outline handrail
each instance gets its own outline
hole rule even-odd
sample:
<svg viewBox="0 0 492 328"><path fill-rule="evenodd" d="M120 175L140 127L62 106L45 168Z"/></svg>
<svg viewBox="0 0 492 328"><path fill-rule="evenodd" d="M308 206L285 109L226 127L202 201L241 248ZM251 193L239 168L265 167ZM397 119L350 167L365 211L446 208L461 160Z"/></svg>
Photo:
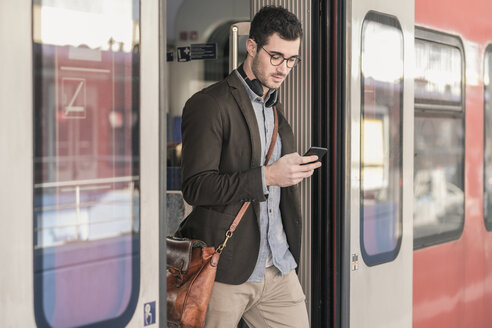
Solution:
<svg viewBox="0 0 492 328"><path fill-rule="evenodd" d="M122 177L116 177L96 179L84 180L76 180L57 182L49 182L34 184L34 188L47 188L64 187L68 187L66 186L72 187L86 185L102 184L109 183L114 183L127 182L138 181L140 177L138 176L126 176Z"/></svg>
<svg viewBox="0 0 492 328"><path fill-rule="evenodd" d="M230 46L229 53L229 72L231 72L238 67L238 42L239 36L244 35L249 35L250 23L249 21L247 22L239 22L231 25L230 29L229 42Z"/></svg>

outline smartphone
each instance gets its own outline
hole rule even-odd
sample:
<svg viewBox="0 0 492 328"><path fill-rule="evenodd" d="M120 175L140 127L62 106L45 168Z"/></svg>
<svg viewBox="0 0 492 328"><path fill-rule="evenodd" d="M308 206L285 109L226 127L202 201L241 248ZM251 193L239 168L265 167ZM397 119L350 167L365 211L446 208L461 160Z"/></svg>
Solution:
<svg viewBox="0 0 492 328"><path fill-rule="evenodd" d="M327 152L327 148L321 147L310 147L306 153L303 156L317 155L318 157L318 161L322 159L322 158ZM309 163L304 163L307 164L311 164Z"/></svg>

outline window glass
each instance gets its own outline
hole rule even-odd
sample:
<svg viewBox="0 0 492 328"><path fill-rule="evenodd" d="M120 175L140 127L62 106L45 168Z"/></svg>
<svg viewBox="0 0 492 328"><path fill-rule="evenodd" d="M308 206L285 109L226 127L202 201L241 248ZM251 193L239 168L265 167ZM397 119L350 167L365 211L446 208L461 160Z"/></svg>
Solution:
<svg viewBox="0 0 492 328"><path fill-rule="evenodd" d="M464 150L463 146L464 134L462 118L416 115L414 123L415 132L414 149L414 237L416 246L425 244L430 241L435 241L444 238L451 233L455 234L462 226L464 217L464 183L463 168Z"/></svg>
<svg viewBox="0 0 492 328"><path fill-rule="evenodd" d="M416 65L414 91L415 89L415 99L416 103L456 104L460 107L462 98L462 79L461 68L462 60L459 48L435 42L431 42L419 39L415 39L415 43Z"/></svg>
<svg viewBox="0 0 492 328"><path fill-rule="evenodd" d="M463 57L458 38L429 31L417 29L416 34L424 33L421 38L416 38L416 71L414 137L414 248L416 249L458 238L462 230L464 219L464 137L463 74Z"/></svg>
<svg viewBox="0 0 492 328"><path fill-rule="evenodd" d="M140 205L139 150L139 1L103 0L68 1L56 0L34 0L33 7L34 90L34 286L36 322L40 327L69 327L91 325L95 327L124 326L131 316L135 307L139 288L139 209Z"/></svg>
<svg viewBox="0 0 492 328"><path fill-rule="evenodd" d="M369 14L363 25L362 32L362 51L361 58L362 82L361 147L360 152L361 164L361 247L364 260L369 266L393 260L397 255L401 239L402 227L402 217L401 204L402 190L401 186L402 176L402 117L403 67L403 37L398 21L388 17Z"/></svg>
<svg viewBox="0 0 492 328"><path fill-rule="evenodd" d="M484 106L485 112L484 117L485 149L484 153L485 159L485 166L484 170L485 176L484 182L485 188L485 216L484 214L485 224L488 230L492 230L492 85L491 81L492 77L492 46L489 46L486 51L484 67Z"/></svg>

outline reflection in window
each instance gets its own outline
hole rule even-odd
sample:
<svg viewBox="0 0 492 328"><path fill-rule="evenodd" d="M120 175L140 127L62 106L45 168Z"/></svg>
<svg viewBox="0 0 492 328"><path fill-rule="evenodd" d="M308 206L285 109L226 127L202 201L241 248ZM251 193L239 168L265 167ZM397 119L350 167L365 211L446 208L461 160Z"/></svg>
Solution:
<svg viewBox="0 0 492 328"><path fill-rule="evenodd" d="M35 0L33 6L34 94L34 286L36 321L39 327L110 326L124 326L132 314L136 303L139 286L139 183L139 82L139 52L138 47L139 1L91 0L70 2L58 0Z"/></svg>
<svg viewBox="0 0 492 328"><path fill-rule="evenodd" d="M463 146L464 134L463 123L461 118L422 116L416 114L414 126L415 130L414 150L415 154L414 163L414 237L417 245L424 243L426 237L437 238L441 235L459 230L463 222L464 212L464 193L463 168L464 150Z"/></svg>
<svg viewBox="0 0 492 328"><path fill-rule="evenodd" d="M361 245L364 260L369 266L393 260L397 255L400 243L402 230L401 198L402 194L401 186L402 176L402 103L403 81L403 36L398 22L391 18L370 13L363 24L361 64L362 75L361 160Z"/></svg>
<svg viewBox="0 0 492 328"><path fill-rule="evenodd" d="M461 104L461 86L462 82L461 67L461 54L458 48L443 44L416 39L415 42L416 65L415 78L415 97L417 103L425 102L428 103Z"/></svg>
<svg viewBox="0 0 492 328"><path fill-rule="evenodd" d="M486 51L484 67L484 104L485 114L484 112L485 122L484 130L485 136L485 149L484 153L485 159L485 166L484 170L485 176L484 182L485 188L485 224L488 230L492 230L492 85L491 81L492 77L492 46L489 46Z"/></svg>
<svg viewBox="0 0 492 328"><path fill-rule="evenodd" d="M464 129L463 92L462 84L463 78L463 63L462 52L458 46L459 42L456 38L424 30L426 39L420 38L416 40L416 69L415 94L414 147L414 249L458 238L464 222ZM417 34L424 33L417 29Z"/></svg>

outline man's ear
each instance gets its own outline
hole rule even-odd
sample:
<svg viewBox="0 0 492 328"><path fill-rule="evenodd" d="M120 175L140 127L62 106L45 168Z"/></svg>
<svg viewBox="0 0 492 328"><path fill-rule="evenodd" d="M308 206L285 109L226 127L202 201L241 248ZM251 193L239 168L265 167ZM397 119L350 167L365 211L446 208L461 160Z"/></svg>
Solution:
<svg viewBox="0 0 492 328"><path fill-rule="evenodd" d="M257 49L257 44L253 39L249 38L248 38L246 42L246 49L249 55L253 57L256 55Z"/></svg>

